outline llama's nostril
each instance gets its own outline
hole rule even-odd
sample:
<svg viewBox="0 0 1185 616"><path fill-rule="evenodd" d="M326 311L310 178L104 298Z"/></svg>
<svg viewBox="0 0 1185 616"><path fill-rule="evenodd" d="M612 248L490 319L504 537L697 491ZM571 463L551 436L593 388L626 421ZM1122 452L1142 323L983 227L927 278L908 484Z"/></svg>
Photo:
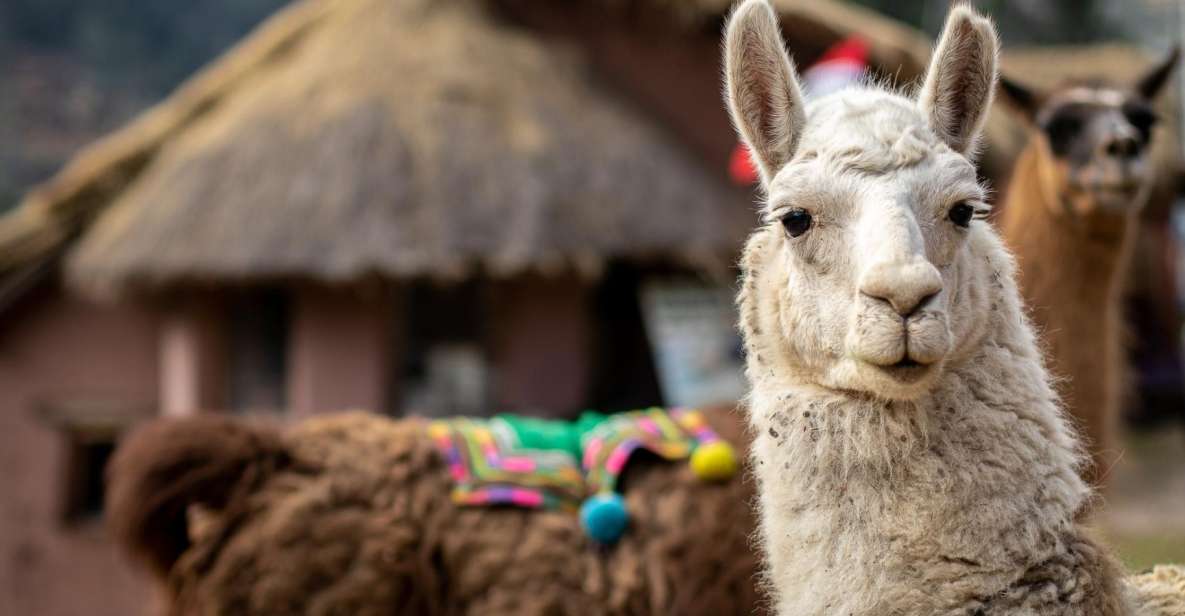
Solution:
<svg viewBox="0 0 1185 616"><path fill-rule="evenodd" d="M1139 153L1139 144L1136 139L1128 137L1114 139L1108 143L1106 147L1106 152L1108 156L1122 159L1134 157Z"/></svg>
<svg viewBox="0 0 1185 616"><path fill-rule="evenodd" d="M921 298L907 313L902 315L906 317L912 316L926 307L938 296L939 292L932 292Z"/></svg>

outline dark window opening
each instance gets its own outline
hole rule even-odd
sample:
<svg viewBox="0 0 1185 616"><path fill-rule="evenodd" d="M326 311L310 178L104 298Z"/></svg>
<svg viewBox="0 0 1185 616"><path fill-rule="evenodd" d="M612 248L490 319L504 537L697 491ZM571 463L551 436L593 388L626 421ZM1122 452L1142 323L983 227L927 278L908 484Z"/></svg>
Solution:
<svg viewBox="0 0 1185 616"><path fill-rule="evenodd" d="M104 512L105 470L115 447L114 441L110 439L85 439L75 435L68 443L67 475L65 485L65 493L64 518L67 523L76 524L101 518Z"/></svg>
<svg viewBox="0 0 1185 616"><path fill-rule="evenodd" d="M399 355L403 358L396 366L396 380L400 385L401 401L397 406L403 413L438 417L457 415L482 415L487 413L491 375L486 340L487 316L486 305L487 287L480 279L453 285L442 285L425 281L411 284L405 296L403 334L404 347Z"/></svg>
<svg viewBox="0 0 1185 616"><path fill-rule="evenodd" d="M290 330L291 302L286 290L273 288L247 291L233 297L230 303L229 382L231 408L238 412L279 412L285 408L287 400L287 364Z"/></svg>
<svg viewBox="0 0 1185 616"><path fill-rule="evenodd" d="M594 304L594 358L590 407L611 412L637 409L664 404L639 301L639 291L644 275L638 268L623 264L617 264L610 267L595 293Z"/></svg>

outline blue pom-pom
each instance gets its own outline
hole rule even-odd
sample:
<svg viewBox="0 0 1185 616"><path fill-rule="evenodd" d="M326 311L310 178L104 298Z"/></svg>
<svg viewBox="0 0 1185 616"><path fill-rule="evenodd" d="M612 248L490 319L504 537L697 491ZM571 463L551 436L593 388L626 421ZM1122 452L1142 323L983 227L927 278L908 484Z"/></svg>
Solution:
<svg viewBox="0 0 1185 616"><path fill-rule="evenodd" d="M622 497L615 493L607 493L594 496L584 501L580 511L580 521L587 535L596 541L603 544L611 544L616 542L623 534L628 523L629 515Z"/></svg>

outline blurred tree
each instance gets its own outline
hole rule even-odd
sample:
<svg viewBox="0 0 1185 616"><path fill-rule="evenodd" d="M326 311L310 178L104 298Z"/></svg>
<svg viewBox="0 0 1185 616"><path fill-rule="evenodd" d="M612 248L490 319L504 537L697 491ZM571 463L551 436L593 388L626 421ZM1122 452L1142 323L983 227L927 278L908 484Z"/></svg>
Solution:
<svg viewBox="0 0 1185 616"><path fill-rule="evenodd" d="M866 6L886 15L919 28L923 27L926 19L928 4L935 4L926 0L854 0L854 3Z"/></svg>
<svg viewBox="0 0 1185 616"><path fill-rule="evenodd" d="M981 0L974 3L996 19L1006 43L1013 44L1081 44L1125 38L1122 29L1114 22L1106 18L1105 8L1113 3L1109 0Z"/></svg>
<svg viewBox="0 0 1185 616"><path fill-rule="evenodd" d="M1077 44L1124 38L1126 33L1107 10L1117 4L1117 0L973 0L973 4L991 15L996 21L1006 44ZM937 35L951 0L854 0L858 3L925 30L932 35ZM1120 0L1120 4L1139 10L1142 3Z"/></svg>

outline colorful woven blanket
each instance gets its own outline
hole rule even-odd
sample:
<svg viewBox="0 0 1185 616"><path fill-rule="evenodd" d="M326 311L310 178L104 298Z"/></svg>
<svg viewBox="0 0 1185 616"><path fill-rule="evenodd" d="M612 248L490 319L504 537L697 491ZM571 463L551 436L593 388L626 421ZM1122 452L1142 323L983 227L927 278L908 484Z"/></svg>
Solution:
<svg viewBox="0 0 1185 616"><path fill-rule="evenodd" d="M653 408L612 415L586 413L576 422L562 422L505 415L487 419L459 418L429 422L428 431L446 460L455 483L452 498L461 505L509 505L533 508L575 510L589 497L613 492L632 454L646 450L666 460L690 459L697 449L727 454L723 464L715 463L716 455L707 463L691 462L696 474L707 479L723 479L735 472L735 458L730 449L710 428L698 410Z"/></svg>

